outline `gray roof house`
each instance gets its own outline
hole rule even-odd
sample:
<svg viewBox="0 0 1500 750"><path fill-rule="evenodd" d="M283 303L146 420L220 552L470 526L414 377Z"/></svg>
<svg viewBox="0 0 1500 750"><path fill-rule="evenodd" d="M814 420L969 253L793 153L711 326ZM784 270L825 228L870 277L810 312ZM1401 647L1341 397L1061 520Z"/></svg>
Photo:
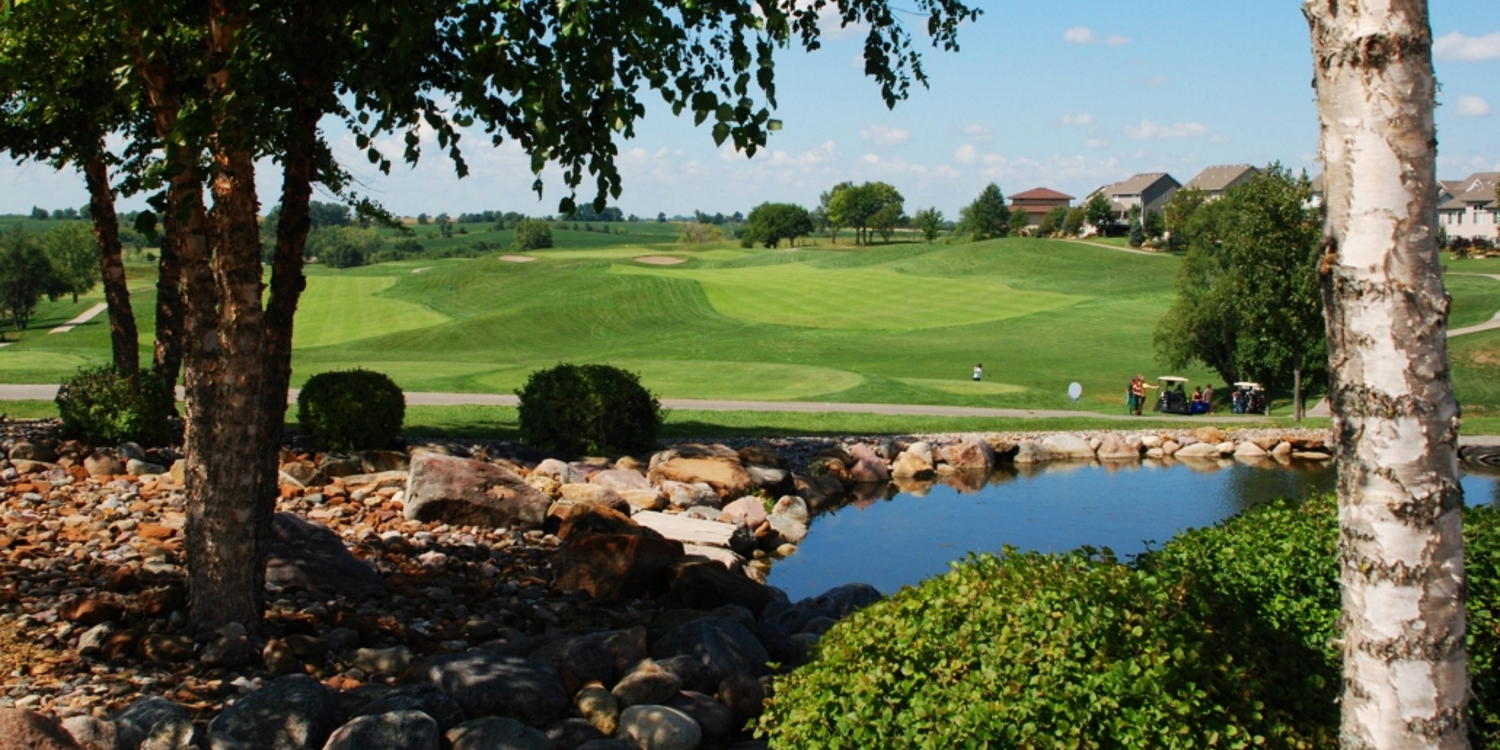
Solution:
<svg viewBox="0 0 1500 750"><path fill-rule="evenodd" d="M1497 240L1497 228L1500 224L1500 201L1497 201L1496 188L1500 181L1500 172L1474 173L1463 181L1440 181L1439 226L1451 237L1486 238L1493 242Z"/></svg>
<svg viewBox="0 0 1500 750"><path fill-rule="evenodd" d="M1117 218L1122 221L1127 220L1129 209L1138 205L1143 206L1145 211L1160 211L1182 185L1167 173L1142 173L1121 182L1104 186L1090 194L1090 199L1095 194L1103 193L1111 202L1115 210Z"/></svg>
<svg viewBox="0 0 1500 750"><path fill-rule="evenodd" d="M1196 189L1205 192L1209 201L1221 197L1224 192L1233 187L1247 182L1260 172L1259 168L1246 164L1212 166L1205 169L1185 185L1182 189Z"/></svg>

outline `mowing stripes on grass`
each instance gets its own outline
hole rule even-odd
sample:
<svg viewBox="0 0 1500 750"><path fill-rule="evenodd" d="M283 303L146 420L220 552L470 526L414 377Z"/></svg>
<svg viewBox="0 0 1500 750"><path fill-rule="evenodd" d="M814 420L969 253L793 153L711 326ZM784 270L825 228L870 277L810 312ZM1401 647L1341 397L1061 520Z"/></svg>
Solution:
<svg viewBox="0 0 1500 750"><path fill-rule="evenodd" d="M448 318L421 305L380 295L396 283L396 276L353 276L317 275L308 277L308 285L301 298L294 330L294 348L305 349L339 344L359 339L376 337L396 332L424 328L448 322Z"/></svg>

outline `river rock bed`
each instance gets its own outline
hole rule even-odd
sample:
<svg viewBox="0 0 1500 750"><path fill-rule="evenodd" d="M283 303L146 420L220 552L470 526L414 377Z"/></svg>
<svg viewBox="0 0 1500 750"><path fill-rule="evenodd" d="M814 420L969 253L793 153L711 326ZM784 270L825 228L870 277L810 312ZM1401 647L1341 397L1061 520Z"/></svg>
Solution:
<svg viewBox="0 0 1500 750"><path fill-rule="evenodd" d="M768 662L794 668L836 620L882 596L856 583L796 603L763 582L773 560L796 549L815 515L895 482L984 474L1000 463L1063 460L1326 460L1327 431L1167 431L769 439L674 443L655 455L563 462L506 442L416 441L405 450L322 456L291 440L283 456L264 623L256 635L233 626L195 634L187 623L183 539L186 512L176 452L128 445L100 449L56 439L52 422L7 422L0 427L0 748L521 748L572 750L764 747L745 730L771 686Z"/></svg>

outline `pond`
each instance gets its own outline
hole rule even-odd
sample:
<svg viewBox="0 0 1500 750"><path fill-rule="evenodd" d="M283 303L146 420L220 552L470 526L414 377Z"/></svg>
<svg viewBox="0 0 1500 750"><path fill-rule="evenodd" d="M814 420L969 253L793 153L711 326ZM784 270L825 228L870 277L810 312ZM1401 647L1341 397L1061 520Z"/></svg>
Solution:
<svg viewBox="0 0 1500 750"><path fill-rule="evenodd" d="M1277 497L1301 497L1334 489L1336 476L1330 464L1301 462L1285 469L1232 462L1164 465L1152 462L1109 465L1080 463L1050 463L1024 472L1006 466L983 483L975 482L961 490L944 484L891 487L814 518L807 537L795 554L774 564L768 582L786 591L793 601L851 582L869 583L887 595L946 570L969 552L999 552L1004 544L1027 550L1060 552L1086 545L1111 548L1122 560L1145 550L1149 542L1163 543L1182 530L1209 525ZM1500 474L1469 474L1462 481L1469 505L1500 500Z"/></svg>

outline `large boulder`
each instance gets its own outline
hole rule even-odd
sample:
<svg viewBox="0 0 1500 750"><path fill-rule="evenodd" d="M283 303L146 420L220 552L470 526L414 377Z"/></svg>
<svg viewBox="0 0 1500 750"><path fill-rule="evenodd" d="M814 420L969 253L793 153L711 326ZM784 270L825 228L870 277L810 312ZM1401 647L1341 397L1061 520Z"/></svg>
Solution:
<svg viewBox="0 0 1500 750"><path fill-rule="evenodd" d="M652 488L650 483L642 473L633 469L611 469L598 472L589 477L588 483L608 488L618 492L628 490L648 490Z"/></svg>
<svg viewBox="0 0 1500 750"><path fill-rule="evenodd" d="M373 716L398 712L419 711L436 721L438 730L444 731L465 721L465 714L455 699L430 684L424 683L415 683L397 688L354 712L354 716Z"/></svg>
<svg viewBox="0 0 1500 750"><path fill-rule="evenodd" d="M320 747L334 728L334 705L326 689L316 680L302 673L278 678L226 707L208 726L210 750L312 750Z"/></svg>
<svg viewBox="0 0 1500 750"><path fill-rule="evenodd" d="M665 704L692 718L702 731L701 747L705 750L721 750L727 746L730 739L740 725L736 724L734 713L725 705L702 693L691 691L683 691Z"/></svg>
<svg viewBox="0 0 1500 750"><path fill-rule="evenodd" d="M428 681L455 699L468 717L505 716L517 719L531 726L541 727L559 717L569 705L569 697L561 676L554 665L519 657L477 652L459 654L447 654L434 657L427 662L424 673Z"/></svg>
<svg viewBox="0 0 1500 750"><path fill-rule="evenodd" d="M1047 436L1040 444L1054 460L1091 460L1095 458L1095 451L1088 441L1079 436L1071 434L1055 434Z"/></svg>
<svg viewBox="0 0 1500 750"><path fill-rule="evenodd" d="M1011 461L1016 464L1023 465L1047 462L1054 457L1044 444L1028 439L1022 439L1017 444Z"/></svg>
<svg viewBox="0 0 1500 750"><path fill-rule="evenodd" d="M894 460L890 472L892 477L903 478L920 477L930 475L935 469L931 446L925 442L918 442L911 445Z"/></svg>
<svg viewBox="0 0 1500 750"><path fill-rule="evenodd" d="M844 617L856 610L861 609L882 600L884 596L878 589L866 583L849 583L831 589L804 602L809 608L830 610L838 617Z"/></svg>
<svg viewBox="0 0 1500 750"><path fill-rule="evenodd" d="M664 703L681 690L683 685L681 678L673 672L658 665L655 661L648 659L640 662L628 673L619 680L610 691L617 705L621 708L645 704L657 704Z"/></svg>
<svg viewBox="0 0 1500 750"><path fill-rule="evenodd" d="M532 660L550 664L558 669L569 694L575 693L585 685L592 682L610 684L615 681L617 674L615 660L605 639L590 635L559 640L545 645L530 655Z"/></svg>
<svg viewBox="0 0 1500 750"><path fill-rule="evenodd" d="M412 460L405 502L405 517L410 520L443 522L455 525L468 525L531 530L542 527L551 498L525 482L520 476L501 466L480 461L446 456L430 452L420 452Z"/></svg>
<svg viewBox="0 0 1500 750"><path fill-rule="evenodd" d="M0 750L81 750L78 744L67 732L49 718L33 712L9 708L0 708Z"/></svg>
<svg viewBox="0 0 1500 750"><path fill-rule="evenodd" d="M680 446L652 457L648 480L657 485L665 481L708 484L723 498L737 497L753 487L753 481L741 462L738 453L722 446Z"/></svg>
<svg viewBox="0 0 1500 750"><path fill-rule="evenodd" d="M753 532L744 525L692 518L684 515L672 515L651 511L644 511L633 516L632 520L660 534L663 538L689 544L725 547L744 555L752 554L757 545Z"/></svg>
<svg viewBox="0 0 1500 750"><path fill-rule="evenodd" d="M848 452L853 461L848 470L849 478L856 483L869 483L890 481L890 473L886 464L871 446L863 443L857 443L850 448Z"/></svg>
<svg viewBox="0 0 1500 750"><path fill-rule="evenodd" d="M734 620L716 617L706 617L682 624L668 631L652 647L650 653L654 659L663 660L678 656L690 656L713 671L716 682L741 674L759 676L766 673L769 656L765 648L745 626Z"/></svg>
<svg viewBox="0 0 1500 750"><path fill-rule="evenodd" d="M1220 451L1217 445L1205 442L1197 442L1180 448L1172 455L1178 459L1211 459L1220 457Z"/></svg>
<svg viewBox="0 0 1500 750"><path fill-rule="evenodd" d="M1116 461L1139 459L1140 455L1139 447L1133 445L1125 439L1114 433L1108 433L1102 440L1095 455L1101 460Z"/></svg>
<svg viewBox="0 0 1500 750"><path fill-rule="evenodd" d="M660 534L644 527L632 520L630 516L617 510L601 504L588 502L563 505L559 503L549 514L560 519L556 533L559 538L567 540L592 534L608 534L660 538Z"/></svg>
<svg viewBox="0 0 1500 750"><path fill-rule="evenodd" d="M643 705L627 708L621 713L619 734L622 739L627 738L642 750L697 750L702 740L702 731L696 722L682 711L661 705Z"/></svg>
<svg viewBox="0 0 1500 750"><path fill-rule="evenodd" d="M1267 451L1254 442L1247 441L1238 444L1232 454L1237 458L1248 460L1264 459L1269 455Z"/></svg>
<svg viewBox="0 0 1500 750"><path fill-rule="evenodd" d="M742 523L752 529L756 528L767 521L767 515L763 499L757 496L746 496L724 506L722 513L737 523Z"/></svg>
<svg viewBox="0 0 1500 750"><path fill-rule="evenodd" d="M697 506L708 506L714 508L720 508L724 500L712 486L706 483L689 483L666 480L661 482L659 492L671 506L682 508L689 508Z"/></svg>
<svg viewBox="0 0 1500 750"><path fill-rule="evenodd" d="M137 700L114 717L113 721L123 747L156 750L189 750L198 747L199 732L184 709L171 701L156 695Z"/></svg>
<svg viewBox="0 0 1500 750"><path fill-rule="evenodd" d="M678 573L667 594L662 600L663 605L703 611L711 611L725 605L742 605L758 616L776 597L768 587L717 564L684 565Z"/></svg>
<svg viewBox="0 0 1500 750"><path fill-rule="evenodd" d="M996 461L993 448L986 442L974 437L965 437L955 442L944 445L937 450L938 458L950 469L956 472L981 472L986 474L992 471Z"/></svg>
<svg viewBox="0 0 1500 750"><path fill-rule="evenodd" d="M321 524L290 513L278 512L273 517L271 543L267 557L266 584L280 587L300 586L310 589L329 589L348 596L383 597L388 593L387 587L377 571L369 564L355 557L334 532Z"/></svg>
<svg viewBox="0 0 1500 750"><path fill-rule="evenodd" d="M553 750L554 745L544 732L525 725L513 719L497 717L486 717L466 722L448 731L446 737L451 750Z"/></svg>
<svg viewBox="0 0 1500 750"><path fill-rule="evenodd" d="M563 590L585 590L596 600L603 602L622 602L667 590L673 570L685 555L682 543L674 540L636 536L594 534L576 538L568 542L553 559L554 584Z"/></svg>
<svg viewBox="0 0 1500 750"><path fill-rule="evenodd" d="M437 721L426 713L416 710L402 710L382 714L359 716L336 730L329 738L322 750L439 750L440 730Z"/></svg>

